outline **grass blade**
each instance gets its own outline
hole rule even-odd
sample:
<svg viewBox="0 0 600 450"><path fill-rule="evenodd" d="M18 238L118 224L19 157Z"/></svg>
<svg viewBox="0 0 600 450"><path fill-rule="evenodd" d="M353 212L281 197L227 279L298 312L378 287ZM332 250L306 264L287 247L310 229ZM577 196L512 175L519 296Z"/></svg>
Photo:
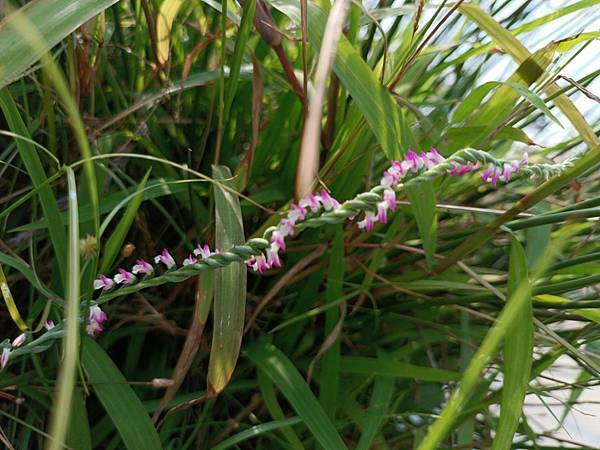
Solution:
<svg viewBox="0 0 600 450"><path fill-rule="evenodd" d="M294 418L289 418L256 425L233 436L223 441L214 447L213 450L224 450L252 438L284 427L288 427L302 422L301 418L292 417Z"/></svg>
<svg viewBox="0 0 600 450"><path fill-rule="evenodd" d="M77 195L77 187L73 170L67 167L68 194L69 206L68 266L66 285L65 318L65 334L63 340L63 358L57 381L57 390L51 423L51 434L54 439L48 441L47 445L50 450L58 450L62 448L60 442L64 442L67 434L70 418L79 352L79 317L80 277L79 226Z"/></svg>
<svg viewBox="0 0 600 450"><path fill-rule="evenodd" d="M388 410L393 397L394 389L394 378L387 376L376 376L373 391L364 424L362 434L355 450L367 450L371 448L372 443L383 424L385 423Z"/></svg>
<svg viewBox="0 0 600 450"><path fill-rule="evenodd" d="M161 4L156 23L157 45L157 58L160 64L164 65L169 60L170 48L170 36L173 22L176 15L180 8L184 4L183 0L164 0Z"/></svg>
<svg viewBox="0 0 600 450"><path fill-rule="evenodd" d="M245 264L241 262L231 264L215 271L213 319L214 327L208 371L208 389L209 395L218 395L230 380L238 358L243 332L245 314L246 286L247 273ZM214 190L215 204L215 248L222 249L245 242L239 198L223 187L235 188L235 183L231 178L231 172L225 166L213 166L213 178L219 181L223 184L215 184Z"/></svg>
<svg viewBox="0 0 600 450"><path fill-rule="evenodd" d="M428 181L414 185L410 185L405 187L406 192L411 204L411 206L423 244L427 262L429 267L433 266L434 259L433 259L437 244L437 219L435 190L432 182Z"/></svg>
<svg viewBox="0 0 600 450"><path fill-rule="evenodd" d="M340 437L331 421L292 362L277 348L263 339L245 347L244 352L260 370L264 371L271 380L281 391L298 415L304 422L319 444L326 449L345 449L346 447Z"/></svg>
<svg viewBox="0 0 600 450"><path fill-rule="evenodd" d="M17 79L46 52L57 44L68 35L90 19L118 1L116 0L47 0L29 4L20 10L25 15L26 19L34 25L40 35L44 45L38 48L32 48L27 40L22 37L23 30L19 26L19 22L13 20L13 14L6 17L0 24L0 87L4 87L9 83Z"/></svg>
<svg viewBox="0 0 600 450"><path fill-rule="evenodd" d="M124 214L112 234L108 239L104 248L104 253L100 269L100 273L104 273L109 270L117 257L134 220L138 209L144 197L144 189L151 171L148 170L139 185L136 193L132 194L133 198L126 198L128 204ZM108 224L107 220L100 229L104 229Z"/></svg>
<svg viewBox="0 0 600 450"><path fill-rule="evenodd" d="M126 380L105 351L91 338L85 337L82 348L82 363L90 383L103 406L119 433L125 447L130 450L161 450L162 446L158 435L147 413L138 397L128 384Z"/></svg>
<svg viewBox="0 0 600 450"><path fill-rule="evenodd" d="M340 369L342 373L363 374L367 374L383 376L390 376L400 378L411 378L425 381L438 382L444 382L461 379L459 373L441 369L419 366L407 363L376 358L347 356L342 358Z"/></svg>
<svg viewBox="0 0 600 450"><path fill-rule="evenodd" d="M533 326L532 305L531 301L525 301L519 314L510 326L507 332L504 343L504 377L500 419L493 445L492 450L510 449L514 435L518 426L529 381L532 363L533 347ZM509 270L508 293L509 302L514 301L514 295L521 284L526 286L529 284L526 254L518 240L513 238L511 249Z"/></svg>

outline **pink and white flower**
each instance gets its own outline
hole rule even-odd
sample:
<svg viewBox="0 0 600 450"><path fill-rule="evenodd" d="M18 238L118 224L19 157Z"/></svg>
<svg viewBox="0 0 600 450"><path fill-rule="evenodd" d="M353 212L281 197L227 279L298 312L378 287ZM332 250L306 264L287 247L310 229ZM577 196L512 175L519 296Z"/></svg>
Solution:
<svg viewBox="0 0 600 450"><path fill-rule="evenodd" d="M173 258L166 248L164 248L161 253L154 258L154 262L158 264L159 263L164 263L168 270L169 270L176 266L175 260Z"/></svg>
<svg viewBox="0 0 600 450"><path fill-rule="evenodd" d="M190 254L187 258L183 260L182 265L184 266L196 264L198 261L198 260L194 255Z"/></svg>
<svg viewBox="0 0 600 450"><path fill-rule="evenodd" d="M306 208L298 204L292 203L290 207L290 210L288 211L287 218L295 224L298 220L304 220L306 216L307 212Z"/></svg>
<svg viewBox="0 0 600 450"><path fill-rule="evenodd" d="M118 273L113 278L115 283L118 284L129 284L133 283L138 279L133 274L121 268L117 269Z"/></svg>
<svg viewBox="0 0 600 450"><path fill-rule="evenodd" d="M102 291L106 291L114 287L115 283L113 280L101 274L100 274L98 279L94 280L93 285L93 286L95 290L100 289L102 289Z"/></svg>
<svg viewBox="0 0 600 450"><path fill-rule="evenodd" d="M99 306L95 305L90 307L88 321L86 328L87 334L93 337L100 333L104 331L104 329L102 325L109 317L105 314Z"/></svg>
<svg viewBox="0 0 600 450"><path fill-rule="evenodd" d="M267 263L270 269L271 267L279 268L281 267L281 263L278 252L279 249L276 245L272 244L271 247L266 250L267 259Z"/></svg>
<svg viewBox="0 0 600 450"><path fill-rule="evenodd" d="M360 229L364 229L365 231L369 232L373 231L375 223L377 222L377 218L373 212L371 211L367 211L363 220L358 222L358 226Z"/></svg>
<svg viewBox="0 0 600 450"><path fill-rule="evenodd" d="M135 264L132 268L132 273L134 274L151 275L154 271L154 269L152 265L143 259L137 259Z"/></svg>
<svg viewBox="0 0 600 450"><path fill-rule="evenodd" d="M0 370L3 370L6 366L9 360L11 351L9 347L4 347L0 356Z"/></svg>
<svg viewBox="0 0 600 450"><path fill-rule="evenodd" d="M18 337L13 340L12 345L11 343L12 348L17 348L21 346L26 340L27 336L25 333L21 333Z"/></svg>
<svg viewBox="0 0 600 450"><path fill-rule="evenodd" d="M320 200L321 200L319 196L316 196L311 193L309 193L299 201L299 206L305 208L309 207L313 213L315 213L319 210L320 206Z"/></svg>
<svg viewBox="0 0 600 450"><path fill-rule="evenodd" d="M46 320L45 324L44 322L44 327L46 330L50 330L56 326L52 320Z"/></svg>
<svg viewBox="0 0 600 450"><path fill-rule="evenodd" d="M319 194L319 196L321 203L326 211L328 211L339 208L340 207L340 203L334 198L330 195L328 191L324 189L322 189Z"/></svg>
<svg viewBox="0 0 600 450"><path fill-rule="evenodd" d="M214 254L210 249L209 245L208 244L204 244L203 246L199 245L194 249L193 253L197 256L201 256L202 259L205 259L209 257Z"/></svg>

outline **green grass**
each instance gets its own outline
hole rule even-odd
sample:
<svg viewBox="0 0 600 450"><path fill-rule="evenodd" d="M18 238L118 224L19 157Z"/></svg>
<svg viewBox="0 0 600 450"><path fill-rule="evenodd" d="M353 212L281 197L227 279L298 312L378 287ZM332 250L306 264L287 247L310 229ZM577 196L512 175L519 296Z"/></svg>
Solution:
<svg viewBox="0 0 600 450"><path fill-rule="evenodd" d="M332 34L327 17L335 2L279 0L237 2L148 0L92 1L44 0L36 2L13 1L0 22L0 281L2 293L0 351L25 331L26 344L12 350L0 378L0 440L6 448L146 449L247 448L341 449L530 448L561 444L561 427L568 416L588 407L581 395L596 386L599 373L600 174L597 44L598 0L543 2L539 0L464 2L390 2L349 5L341 38L326 84L319 132L301 142L317 68L324 37ZM398 189L399 208L370 234L359 230L355 220L314 220L287 242L281 268L256 275L227 252L234 244L243 254L277 221L302 189L312 168L299 162L302 152L315 156L309 141L319 143L317 182L342 202L357 197L372 203L374 194L361 194L376 186L392 159L435 146L446 158L471 146L501 159L519 159L527 149L534 164L556 164L578 154L572 166L543 180L523 177L493 187L476 175L422 177ZM180 264L200 242L221 251L202 271L189 269L165 272L98 297L91 285L100 272L109 275L168 249ZM86 335L85 321L96 300L109 317L103 333L93 339ZM537 397L557 420L539 427L523 405ZM557 377L552 368L560 356L569 361L576 383ZM593 433L585 430L569 440L593 445ZM562 410L552 406L557 395L570 400Z"/></svg>

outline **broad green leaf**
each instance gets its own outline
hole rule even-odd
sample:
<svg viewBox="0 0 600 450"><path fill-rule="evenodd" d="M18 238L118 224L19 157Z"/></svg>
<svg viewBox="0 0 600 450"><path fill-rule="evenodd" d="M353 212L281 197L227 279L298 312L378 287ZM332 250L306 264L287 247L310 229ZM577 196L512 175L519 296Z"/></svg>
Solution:
<svg viewBox="0 0 600 450"><path fill-rule="evenodd" d="M336 58L334 64L334 71L358 106L385 153L389 159L398 159L405 152L398 147L401 142L399 128L399 109L395 101L389 92L380 82L376 74L372 71L349 41L342 36L338 46ZM313 2L308 2L308 36L311 46L315 49L321 48L321 42L325 27L327 16L323 10ZM297 25L301 24L300 3L294 0L270 0L269 3L289 17Z"/></svg>
<svg viewBox="0 0 600 450"><path fill-rule="evenodd" d="M0 24L0 87L5 86L18 78L46 52L83 24L118 1L116 0L45 0L27 4L27 6L8 16ZM33 25L39 33L44 46L32 48L27 39L23 39L23 31L16 20L14 20L15 14L19 14Z"/></svg>
<svg viewBox="0 0 600 450"><path fill-rule="evenodd" d="M355 450L367 450L372 448L372 444L379 431L388 418L388 410L393 398L394 390L394 378L389 376L376 376L370 402L363 425L363 430L361 436Z"/></svg>
<svg viewBox="0 0 600 450"><path fill-rule="evenodd" d="M422 240L428 266L433 267L434 256L437 244L437 224L436 197L433 182L429 181L425 181L413 185L409 185L405 187L417 225Z"/></svg>
<svg viewBox="0 0 600 450"><path fill-rule="evenodd" d="M458 380L461 377L459 373L441 369L419 366L408 363L379 358L345 356L341 358L340 370L344 373L363 374L386 376L390 376L400 378L408 378L426 381L437 382L442 382Z"/></svg>
<svg viewBox="0 0 600 450"><path fill-rule="evenodd" d="M323 409L294 365L279 349L263 340L259 340L244 348L244 353L258 368L264 372L279 389L305 424L319 444L326 449L343 449L347 448L337 432L335 427Z"/></svg>
<svg viewBox="0 0 600 450"><path fill-rule="evenodd" d="M67 435L76 380L76 371L79 359L80 323L79 317L80 305L80 260L79 237L79 225L77 187L73 170L69 167L67 171L68 200L69 208L69 223L67 263L66 295L64 308L65 332L63 340L63 356L56 384L57 388L54 400L50 428L53 439L47 442L47 447L51 450L58 450L62 448L61 442L64 442Z"/></svg>
<svg viewBox="0 0 600 450"><path fill-rule="evenodd" d="M73 449L82 450L91 450L92 448L91 438L87 412L84 398L80 388L76 387L73 392L73 400L71 412L69 431L67 437L67 442Z"/></svg>
<svg viewBox="0 0 600 450"><path fill-rule="evenodd" d="M531 290L529 283L524 281L517 286L499 315L496 322L487 334L464 372L458 387L444 407L439 417L429 428L427 434L419 446L417 450L432 450L437 449L442 440L446 438L467 402L472 396L481 379L482 374L485 368L497 352L510 327L530 304Z"/></svg>
<svg viewBox="0 0 600 450"><path fill-rule="evenodd" d="M44 216L47 223L50 239L55 255L56 266L60 274L59 280L63 280L66 273L65 267L67 242L66 231L60 219L60 214L55 196L50 186L46 182L48 178L38 153L38 149L33 144L21 139L16 139L16 147L34 186L37 191ZM4 89L0 91L0 105L9 128L14 133L31 140L29 132L8 90ZM2 33L0 30L0 52L3 44L2 39ZM0 61L4 61L1 55Z"/></svg>
<svg viewBox="0 0 600 450"><path fill-rule="evenodd" d="M82 364L91 386L114 425L123 441L124 447L130 450L162 450L161 442L148 414L140 400L109 356L93 339L85 337L82 346Z"/></svg>
<svg viewBox="0 0 600 450"><path fill-rule="evenodd" d="M216 395L226 386L231 377L238 358L243 332L245 312L247 272L244 262L234 262L223 268L215 269L213 320L214 327L208 371L208 390L211 395ZM223 166L213 166L213 178L222 182L214 185L215 213L215 249L225 249L235 245L243 244L245 240L239 198L223 187L234 188L235 184L231 177L229 169Z"/></svg>
<svg viewBox="0 0 600 450"><path fill-rule="evenodd" d="M509 326L504 342L503 387L499 422L492 448L493 450L510 449L522 413L522 409L531 373L533 349L533 317L531 300L524 302L520 313ZM528 265L525 252L517 239L513 237L511 246L509 270L508 293L509 302L514 302L517 289L522 285L529 286L528 273Z"/></svg>
<svg viewBox="0 0 600 450"><path fill-rule="evenodd" d="M150 168L138 186L136 193L126 198L122 201L127 201L127 207L123 216L108 239L104 247L104 251L102 261L100 267L100 273L106 273L111 267L117 257L130 229L139 208L144 197L144 191L150 172ZM110 216L105 222L101 228L101 233L118 209L112 210Z"/></svg>
<svg viewBox="0 0 600 450"><path fill-rule="evenodd" d="M334 419L338 403L340 376L339 378L341 345L339 336L335 336L335 341L324 353L321 363L319 398L321 404L326 413ZM336 226L333 244L330 255L327 285L325 296L327 305L333 303L342 297L342 289L344 274L344 234L341 226ZM339 308L328 308L325 313L324 339L332 338L332 333L341 333L341 328L335 329L340 319Z"/></svg>

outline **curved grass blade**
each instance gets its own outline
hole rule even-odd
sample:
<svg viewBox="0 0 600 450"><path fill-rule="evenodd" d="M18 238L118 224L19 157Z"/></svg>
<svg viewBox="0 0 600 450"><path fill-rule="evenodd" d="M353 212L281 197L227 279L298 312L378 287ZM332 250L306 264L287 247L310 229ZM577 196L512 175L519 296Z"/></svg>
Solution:
<svg viewBox="0 0 600 450"><path fill-rule="evenodd" d="M209 396L218 395L230 380L238 358L243 334L245 311L247 272L244 262L237 262L215 271L213 319L214 329L208 371L208 388ZM213 178L221 182L214 185L215 211L215 248L220 249L228 248L245 242L239 198L223 187L235 188L235 183L228 168L223 166L213 166Z"/></svg>
<svg viewBox="0 0 600 450"><path fill-rule="evenodd" d="M437 244L437 218L435 189L432 181L426 181L418 184L406 186L405 190L410 201L411 206L423 244L423 249L425 250L426 260L429 267L433 267L434 257Z"/></svg>
<svg viewBox="0 0 600 450"><path fill-rule="evenodd" d="M10 315L13 321L23 333L28 330L28 326L23 320L21 316L17 306L12 295L11 291L9 287L1 264L0 265L0 289L5 303Z"/></svg>
<svg viewBox="0 0 600 450"><path fill-rule="evenodd" d="M325 449L347 449L336 430L334 425L323 409L294 365L278 348L264 340L260 340L244 348L244 353L260 370L264 371L271 380L281 391L296 412L311 432L318 443Z"/></svg>
<svg viewBox="0 0 600 450"><path fill-rule="evenodd" d="M157 58L160 64L164 65L169 60L170 48L170 37L173 21L179 10L184 3L183 0L164 0L161 4L156 23L157 45Z"/></svg>
<svg viewBox="0 0 600 450"><path fill-rule="evenodd" d="M104 253L100 268L100 273L105 273L110 269L116 258L119 252L135 218L138 209L144 197L144 189L150 174L150 168L138 186L137 192L130 200L123 216L104 246ZM105 228L105 223L101 229Z"/></svg>
<svg viewBox="0 0 600 450"><path fill-rule="evenodd" d="M438 382L444 382L458 380L460 379L460 374L456 372L441 369L419 366L407 363L378 358L346 356L341 359L340 371L344 373L363 374L386 376L390 376L400 378L411 378L425 381Z"/></svg>
<svg viewBox="0 0 600 450"><path fill-rule="evenodd" d="M158 435L147 412L138 397L128 384L126 380L106 352L91 338L85 337L82 348L82 363L90 384L119 433L125 447L130 450L161 450L162 446Z"/></svg>
<svg viewBox="0 0 600 450"><path fill-rule="evenodd" d="M370 449L373 442L382 426L385 422L389 407L393 397L394 391L394 378L387 376L377 376L375 378L373 391L364 424L363 430L359 441L355 450L366 450Z"/></svg>
<svg viewBox="0 0 600 450"><path fill-rule="evenodd" d="M297 424L302 422L301 418L293 417L294 418L289 418L256 425L233 436L223 441L214 447L213 450L225 450L247 440L275 430Z"/></svg>
<svg viewBox="0 0 600 450"><path fill-rule="evenodd" d="M80 275L79 226L77 195L77 187L73 170L67 167L67 173L69 208L69 225L68 248L65 313L65 334L63 340L63 358L57 381L57 389L51 422L51 434L54 439L48 441L47 446L49 450L58 450L63 447L59 443L64 441L67 434L70 417L76 378L76 371L79 355L79 339L80 323L79 319Z"/></svg>
<svg viewBox="0 0 600 450"><path fill-rule="evenodd" d="M57 44L68 35L90 19L118 1L116 0L46 0L28 4L17 12L25 15L26 19L34 25L38 32L44 45L38 48L32 48L27 40L22 37L23 32L19 26L19 21L13 20L15 15L9 15L0 24L0 88L17 79L46 52Z"/></svg>
<svg viewBox="0 0 600 450"><path fill-rule="evenodd" d="M500 418L494 441L491 450L510 449L514 435L518 426L531 372L533 349L533 314L531 301L527 301L521 308L521 312L510 326L506 335L504 343L504 354L503 387ZM520 243L513 237L510 256L508 291L509 302L514 300L514 295L519 285L529 283L527 261L526 255Z"/></svg>

